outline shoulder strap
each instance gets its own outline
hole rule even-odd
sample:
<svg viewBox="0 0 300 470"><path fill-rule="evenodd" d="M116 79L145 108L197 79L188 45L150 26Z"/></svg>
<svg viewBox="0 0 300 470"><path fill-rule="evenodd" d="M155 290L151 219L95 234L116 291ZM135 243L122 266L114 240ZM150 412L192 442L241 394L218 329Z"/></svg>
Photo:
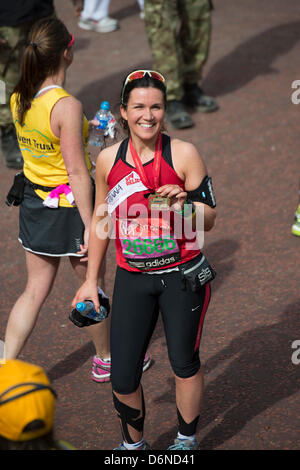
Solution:
<svg viewBox="0 0 300 470"><path fill-rule="evenodd" d="M36 98L39 99L44 100L43 103L47 106L48 110L52 110L55 104L62 98L68 97L72 96L67 91L62 88L56 88L46 93L40 97Z"/></svg>
<svg viewBox="0 0 300 470"><path fill-rule="evenodd" d="M120 159L125 162L126 160L126 156L129 140L129 138L125 138L121 143L118 149L118 151L113 166L115 166L119 159Z"/></svg>
<svg viewBox="0 0 300 470"><path fill-rule="evenodd" d="M162 154L163 158L168 164L172 169L174 169L173 164L171 151L171 147L170 142L171 140L169 136L163 133L162 134Z"/></svg>

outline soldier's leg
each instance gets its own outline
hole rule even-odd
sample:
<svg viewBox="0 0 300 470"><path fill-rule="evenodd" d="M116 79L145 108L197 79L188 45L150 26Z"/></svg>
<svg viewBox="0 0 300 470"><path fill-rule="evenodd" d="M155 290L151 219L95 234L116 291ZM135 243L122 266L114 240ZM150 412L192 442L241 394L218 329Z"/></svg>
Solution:
<svg viewBox="0 0 300 470"><path fill-rule="evenodd" d="M208 97L198 85L202 77L203 67L208 57L211 34L211 13L212 5L210 0L187 0L184 2L179 2L182 21L181 28L179 33L181 45L183 53L183 63L182 67L183 71L185 95L185 100L186 104L196 107L199 111L206 112L214 111L219 108L213 97Z"/></svg>
<svg viewBox="0 0 300 470"><path fill-rule="evenodd" d="M153 60L153 65L155 69L163 74L167 80L168 89L167 94L168 100L181 99L183 95L182 81L180 71L181 53L178 41L177 33L178 23L177 0L145 0L145 25L149 43L151 48Z"/></svg>
<svg viewBox="0 0 300 470"><path fill-rule="evenodd" d="M16 137L10 106L10 97L18 81L21 61L21 53L23 49L24 41L24 28L19 27L0 27L0 75L1 85L5 90L5 95L2 96L3 100L0 105L1 148L4 161L7 167L20 169L23 165L23 161Z"/></svg>
<svg viewBox="0 0 300 470"><path fill-rule="evenodd" d="M193 123L187 112L185 111L181 102L184 94L181 66L182 60L182 53L178 36L178 30L180 19L178 15L178 4L177 0L145 0L144 10L145 12L145 25L149 43L151 48L153 60L153 67L164 75L167 81L167 99L168 103L167 110L167 117L173 127L178 128L190 127Z"/></svg>
<svg viewBox="0 0 300 470"><path fill-rule="evenodd" d="M211 30L211 4L209 0L185 0L185 2L179 2L182 22L179 34L183 56L183 65L184 83L193 83L197 82L201 79L203 66L207 59L209 50Z"/></svg>

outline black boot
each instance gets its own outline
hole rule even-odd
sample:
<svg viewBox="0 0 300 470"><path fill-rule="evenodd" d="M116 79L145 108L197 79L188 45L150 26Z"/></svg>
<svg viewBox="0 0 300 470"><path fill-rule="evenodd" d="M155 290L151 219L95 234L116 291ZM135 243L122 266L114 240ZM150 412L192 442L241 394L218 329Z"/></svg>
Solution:
<svg viewBox="0 0 300 470"><path fill-rule="evenodd" d="M205 112L203 113L211 112L215 111L219 109L219 107L216 101L213 97L206 95L200 87L196 84L185 85L185 90L184 103L188 106L195 108L200 112Z"/></svg>
<svg viewBox="0 0 300 470"><path fill-rule="evenodd" d="M8 126L1 126L1 147L3 159L5 164L8 168L21 169L23 168L23 159L18 143L14 126L10 125Z"/></svg>
<svg viewBox="0 0 300 470"><path fill-rule="evenodd" d="M180 129L192 127L194 124L190 116L184 107L181 101L175 100L171 100L167 102L167 109L166 111L167 119L171 124L174 129Z"/></svg>

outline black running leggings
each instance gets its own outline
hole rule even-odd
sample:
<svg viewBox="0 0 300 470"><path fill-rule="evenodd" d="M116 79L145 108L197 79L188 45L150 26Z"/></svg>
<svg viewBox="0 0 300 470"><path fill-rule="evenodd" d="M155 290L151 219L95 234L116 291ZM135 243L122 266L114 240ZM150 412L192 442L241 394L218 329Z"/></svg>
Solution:
<svg viewBox="0 0 300 470"><path fill-rule="evenodd" d="M162 315L170 363L174 372L178 377L185 378L191 377L197 373L200 367L199 348L204 319L210 299L210 285L206 284L199 292L192 292L188 285L186 290L181 289L181 275L179 271L160 274L151 274L131 272L118 267L116 275L112 307L111 324L111 358L112 362L111 377L112 387L114 391L120 394L131 394L138 388L142 374L143 361L158 318L159 310Z"/></svg>

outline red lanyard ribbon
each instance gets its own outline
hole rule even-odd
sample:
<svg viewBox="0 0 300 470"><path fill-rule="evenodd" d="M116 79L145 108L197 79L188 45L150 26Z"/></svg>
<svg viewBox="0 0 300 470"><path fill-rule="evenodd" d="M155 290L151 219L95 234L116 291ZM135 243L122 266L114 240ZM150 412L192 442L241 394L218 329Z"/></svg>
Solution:
<svg viewBox="0 0 300 470"><path fill-rule="evenodd" d="M133 145L131 137L129 141L131 154L137 171L143 184L151 190L155 190L159 188L159 181L160 169L162 154L162 136L160 132L157 138L155 147L154 166L153 172L154 174L154 187L150 184L145 172L143 165Z"/></svg>

